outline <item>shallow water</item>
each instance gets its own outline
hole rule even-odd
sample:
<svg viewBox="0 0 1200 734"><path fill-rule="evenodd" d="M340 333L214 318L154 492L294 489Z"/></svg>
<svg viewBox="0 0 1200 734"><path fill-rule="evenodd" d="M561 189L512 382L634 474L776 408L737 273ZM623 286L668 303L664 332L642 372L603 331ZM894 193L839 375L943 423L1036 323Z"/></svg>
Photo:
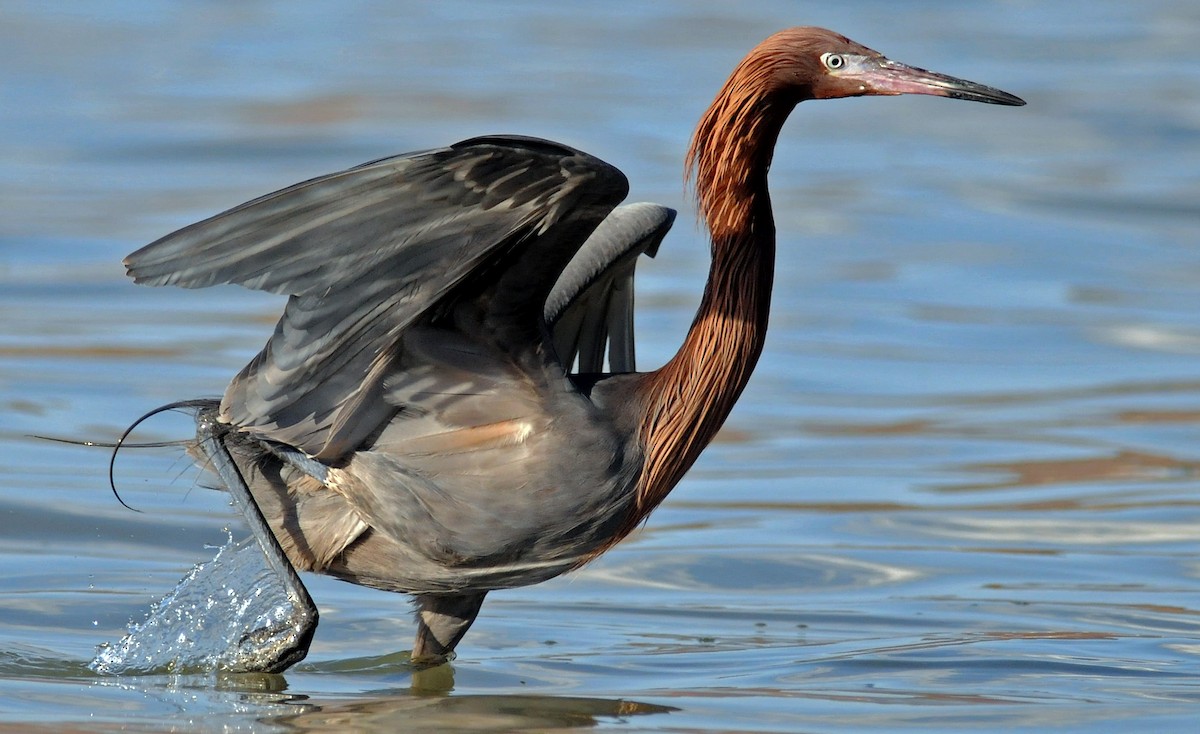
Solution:
<svg viewBox="0 0 1200 734"><path fill-rule="evenodd" d="M0 14L0 564L0 730L544 730L595 727L669 731L837 731L926 730L1193 731L1200 704L1200 8L1192 0L954 3L572 3L503 3L6 3ZM452 667L415 675L405 661L413 627L404 598L308 576L323 618L309 659L283 676L99 677L85 667L99 643L113 640L241 525L222 495L207 489L175 449L122 452L115 469L128 512L106 490L107 452L39 441L32 434L110 441L141 412L170 400L217 393L266 338L281 303L260 293L137 288L123 278L120 257L174 228L293 181L374 158L495 131L543 135L586 149L623 168L633 182L632 196L681 208L676 230L639 276L642 366L661 364L679 342L700 294L707 252L681 184L681 160L693 123L740 54L773 30L802 22L831 26L900 60L997 85L1029 100L1020 110L913 97L803 104L785 130L771 178L781 244L771 337L761 366L724 432L643 531L579 573L543 585L492 595ZM138 441L188 436L188 419L163 417L139 430Z"/></svg>

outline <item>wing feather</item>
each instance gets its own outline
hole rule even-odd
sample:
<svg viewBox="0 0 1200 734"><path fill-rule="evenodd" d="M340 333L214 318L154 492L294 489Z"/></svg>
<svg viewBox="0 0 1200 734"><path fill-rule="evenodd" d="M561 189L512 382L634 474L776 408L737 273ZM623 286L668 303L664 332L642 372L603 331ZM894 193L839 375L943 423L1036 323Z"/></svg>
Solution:
<svg viewBox="0 0 1200 734"><path fill-rule="evenodd" d="M494 300L508 318L525 319L524 332L542 333L542 303L572 254L628 191L627 180L617 169L580 151L534 138L490 137L468 140L450 147L386 158L288 187L179 230L129 255L124 262L136 283L196 288L228 283L291 296L269 343L231 383L222 402L221 418L264 438L287 443L326 461L343 457L377 429L394 409L380 398L401 334L418 320L430 318L451 299L476 297L493 283L503 284Z"/></svg>
<svg viewBox="0 0 1200 734"><path fill-rule="evenodd" d="M581 373L603 372L607 348L609 371L627 373L636 369L633 322L635 269L638 256L643 254L653 257L676 217L674 210L653 203L634 203L618 207L597 227L564 270L546 301L544 316L553 331L555 345L560 359L568 366L577 361L577 371Z"/></svg>

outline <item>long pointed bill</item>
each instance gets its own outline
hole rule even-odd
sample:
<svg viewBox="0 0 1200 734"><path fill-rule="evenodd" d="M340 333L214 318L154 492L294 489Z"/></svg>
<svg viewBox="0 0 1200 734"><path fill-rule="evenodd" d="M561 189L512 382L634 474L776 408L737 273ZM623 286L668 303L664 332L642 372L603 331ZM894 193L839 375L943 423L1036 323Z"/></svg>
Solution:
<svg viewBox="0 0 1200 734"><path fill-rule="evenodd" d="M1021 106L1027 103L1021 98L998 89L962 79L906 65L886 59L860 58L839 76L860 81L870 94L886 95L917 94L940 96L956 99L1011 106Z"/></svg>

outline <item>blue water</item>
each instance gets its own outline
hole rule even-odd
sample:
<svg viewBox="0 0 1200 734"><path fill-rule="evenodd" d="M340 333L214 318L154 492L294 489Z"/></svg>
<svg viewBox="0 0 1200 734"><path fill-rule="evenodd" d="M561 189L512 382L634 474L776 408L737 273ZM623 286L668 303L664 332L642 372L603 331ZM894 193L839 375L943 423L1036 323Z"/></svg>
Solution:
<svg viewBox="0 0 1200 734"><path fill-rule="evenodd" d="M644 731L1194 731L1200 700L1200 5L1188 0L957 3L903 2L316 3L278 2L7 3L0 7L0 565L0 727L28 730L548 730L598 726ZM781 246L771 332L763 362L721 436L642 531L584 570L546 584L492 595L451 668L416 676L405 662L413 627L404 598L306 576L323 618L309 659L283 676L96 676L85 667L98 644L115 639L241 523L177 450L126 451L115 467L127 511L107 491L107 451L44 442L33 434L109 441L146 409L181 398L215 394L263 343L281 306L277 298L230 288L201 291L137 288L124 278L120 257L170 230L291 182L382 156L486 133L513 132L556 138L618 164L632 180L632 195L681 209L675 231L639 275L639 358L651 368L675 351L700 296L708 251L682 182L682 158L694 123L738 58L763 36L790 24L825 24L899 60L996 85L1029 100L1018 110L919 97L804 103L784 130L771 176ZM140 441L188 436L189 420L164 416L143 427Z"/></svg>

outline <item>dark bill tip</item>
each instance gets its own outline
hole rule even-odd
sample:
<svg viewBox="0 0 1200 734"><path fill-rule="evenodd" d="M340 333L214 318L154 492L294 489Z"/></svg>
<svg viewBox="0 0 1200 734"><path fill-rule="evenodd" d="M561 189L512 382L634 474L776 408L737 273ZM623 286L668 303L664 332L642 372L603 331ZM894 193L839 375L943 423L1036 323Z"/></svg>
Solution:
<svg viewBox="0 0 1200 734"><path fill-rule="evenodd" d="M923 94L1007 106L1022 106L1026 104L1023 99L999 89L974 82L902 64L885 59L872 68L863 72L862 79L875 94Z"/></svg>

